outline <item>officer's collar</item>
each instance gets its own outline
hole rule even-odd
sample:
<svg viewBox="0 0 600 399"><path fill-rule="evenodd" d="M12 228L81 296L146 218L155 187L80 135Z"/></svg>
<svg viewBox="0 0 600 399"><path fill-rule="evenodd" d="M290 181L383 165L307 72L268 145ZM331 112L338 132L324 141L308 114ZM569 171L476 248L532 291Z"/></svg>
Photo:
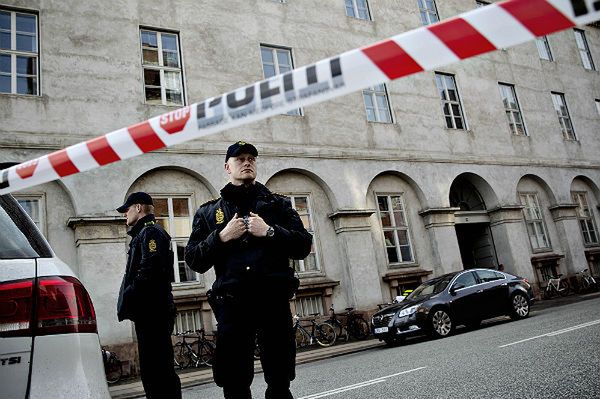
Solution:
<svg viewBox="0 0 600 399"><path fill-rule="evenodd" d="M137 221L135 225L132 227L128 233L130 236L134 237L145 227L149 225L153 225L156 223L154 214L148 214Z"/></svg>
<svg viewBox="0 0 600 399"><path fill-rule="evenodd" d="M233 200L240 197L240 196L249 195L263 196L269 194L270 192L265 186L260 183L255 181L253 184L246 186L242 185L236 186L229 182L221 191L221 197L226 200Z"/></svg>

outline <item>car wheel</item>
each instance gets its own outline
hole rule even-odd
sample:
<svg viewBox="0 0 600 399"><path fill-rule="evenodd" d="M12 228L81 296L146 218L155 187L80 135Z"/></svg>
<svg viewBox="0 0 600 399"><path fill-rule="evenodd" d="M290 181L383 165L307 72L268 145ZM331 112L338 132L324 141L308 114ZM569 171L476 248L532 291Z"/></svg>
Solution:
<svg viewBox="0 0 600 399"><path fill-rule="evenodd" d="M512 296L511 305L511 313L510 315L512 319L522 319L528 317L530 309L529 301L523 294L517 293Z"/></svg>
<svg viewBox="0 0 600 399"><path fill-rule="evenodd" d="M434 337L438 338L442 338L448 336L453 332L454 328L454 324L448 312L443 309L434 309L430 318L431 333Z"/></svg>

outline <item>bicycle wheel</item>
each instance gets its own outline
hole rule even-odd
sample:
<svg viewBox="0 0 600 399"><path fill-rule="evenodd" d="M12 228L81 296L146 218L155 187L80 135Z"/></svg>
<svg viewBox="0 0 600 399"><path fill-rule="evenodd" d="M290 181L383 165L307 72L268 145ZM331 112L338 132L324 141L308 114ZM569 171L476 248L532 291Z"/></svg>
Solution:
<svg viewBox="0 0 600 399"><path fill-rule="evenodd" d="M361 315L351 320L349 324L348 328L351 334L356 338L360 340L366 339L370 334L370 329L369 325L366 320L363 319Z"/></svg>
<svg viewBox="0 0 600 399"><path fill-rule="evenodd" d="M202 364L210 367L212 365L215 353L216 346L214 342L210 341L203 341L200 346L198 355L199 357L199 365Z"/></svg>
<svg viewBox="0 0 600 399"><path fill-rule="evenodd" d="M556 293L555 289L548 287L543 291L544 299L549 299L553 298L556 294Z"/></svg>
<svg viewBox="0 0 600 399"><path fill-rule="evenodd" d="M342 323L338 320L335 320L335 323L330 323L334 326L336 334L337 340L343 341L347 342L349 339L349 334L348 329L344 327Z"/></svg>
<svg viewBox="0 0 600 399"><path fill-rule="evenodd" d="M564 297L565 296L569 295L570 291L570 286L566 280L560 282L560 287L561 287L559 291L560 295Z"/></svg>
<svg viewBox="0 0 600 399"><path fill-rule="evenodd" d="M295 333L296 348L302 348L308 346L310 343L310 339L307 333L301 328L297 327Z"/></svg>
<svg viewBox="0 0 600 399"><path fill-rule="evenodd" d="M324 323L317 324L315 328L315 338L317 342L320 346L326 347L330 346L335 343L336 337L336 333L334 327L326 322L322 322Z"/></svg>
<svg viewBox="0 0 600 399"><path fill-rule="evenodd" d="M183 369L189 367L190 361L190 357L185 346L180 342L179 342L174 345L173 349L174 353L174 363L176 368Z"/></svg>
<svg viewBox="0 0 600 399"><path fill-rule="evenodd" d="M104 365L107 382L110 384L118 382L122 376L122 364L120 360L116 358L115 354L111 354L108 360Z"/></svg>

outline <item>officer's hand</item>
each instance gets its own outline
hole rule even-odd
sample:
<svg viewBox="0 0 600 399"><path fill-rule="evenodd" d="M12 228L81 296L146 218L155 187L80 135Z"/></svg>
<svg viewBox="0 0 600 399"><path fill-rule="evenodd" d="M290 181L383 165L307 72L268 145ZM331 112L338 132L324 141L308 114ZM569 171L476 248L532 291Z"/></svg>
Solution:
<svg viewBox="0 0 600 399"><path fill-rule="evenodd" d="M243 235L247 230L246 224L244 222L243 218L239 218L236 212L233 217L219 234L219 237L223 243L232 240L237 239Z"/></svg>
<svg viewBox="0 0 600 399"><path fill-rule="evenodd" d="M265 237L267 233L269 227L263 219L257 214L250 212L250 215L248 225L248 232L254 236L259 237Z"/></svg>

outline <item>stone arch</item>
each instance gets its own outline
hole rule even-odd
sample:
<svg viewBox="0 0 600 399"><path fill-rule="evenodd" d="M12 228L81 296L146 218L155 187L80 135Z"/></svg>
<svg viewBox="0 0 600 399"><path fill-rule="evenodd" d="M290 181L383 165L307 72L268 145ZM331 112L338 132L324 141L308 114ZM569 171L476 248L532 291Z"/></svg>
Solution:
<svg viewBox="0 0 600 399"><path fill-rule="evenodd" d="M406 174L395 170L387 170L378 173L374 176L369 183L368 187L370 188L376 179L381 176L394 176L406 182L412 190L418 199L423 208L427 206L427 198L423 190L417 182L413 178ZM369 192L369 189L367 189L367 196Z"/></svg>
<svg viewBox="0 0 600 399"><path fill-rule="evenodd" d="M485 179L478 175L470 172L466 172L459 175L455 178L450 186L449 197L450 206L456 207L460 207L462 211L494 209L499 203L498 197L492 187Z"/></svg>
<svg viewBox="0 0 600 399"><path fill-rule="evenodd" d="M526 188L527 183L528 179L534 182L541 187L547 197L549 201L549 205L553 205L557 203L556 196L553 191L549 185L545 180L538 176L533 174L524 174L518 181L517 185L517 189L515 193L517 203L520 203L519 195L518 193L521 189Z"/></svg>
<svg viewBox="0 0 600 399"><path fill-rule="evenodd" d="M265 185L269 187L269 184L272 184L273 179L275 179L279 176L283 174L290 173L295 174L302 175L319 185L320 189L325 193L330 204L332 209L338 209L338 202L336 197L329 185L319 176L313 172L305 169L297 168L288 168L278 171L272 175L265 181Z"/></svg>
<svg viewBox="0 0 600 399"><path fill-rule="evenodd" d="M587 187L590 191L594 198L597 203L600 203L600 189L593 180L586 176L582 175L576 175L573 179L570 185L571 191L576 191L583 187Z"/></svg>

